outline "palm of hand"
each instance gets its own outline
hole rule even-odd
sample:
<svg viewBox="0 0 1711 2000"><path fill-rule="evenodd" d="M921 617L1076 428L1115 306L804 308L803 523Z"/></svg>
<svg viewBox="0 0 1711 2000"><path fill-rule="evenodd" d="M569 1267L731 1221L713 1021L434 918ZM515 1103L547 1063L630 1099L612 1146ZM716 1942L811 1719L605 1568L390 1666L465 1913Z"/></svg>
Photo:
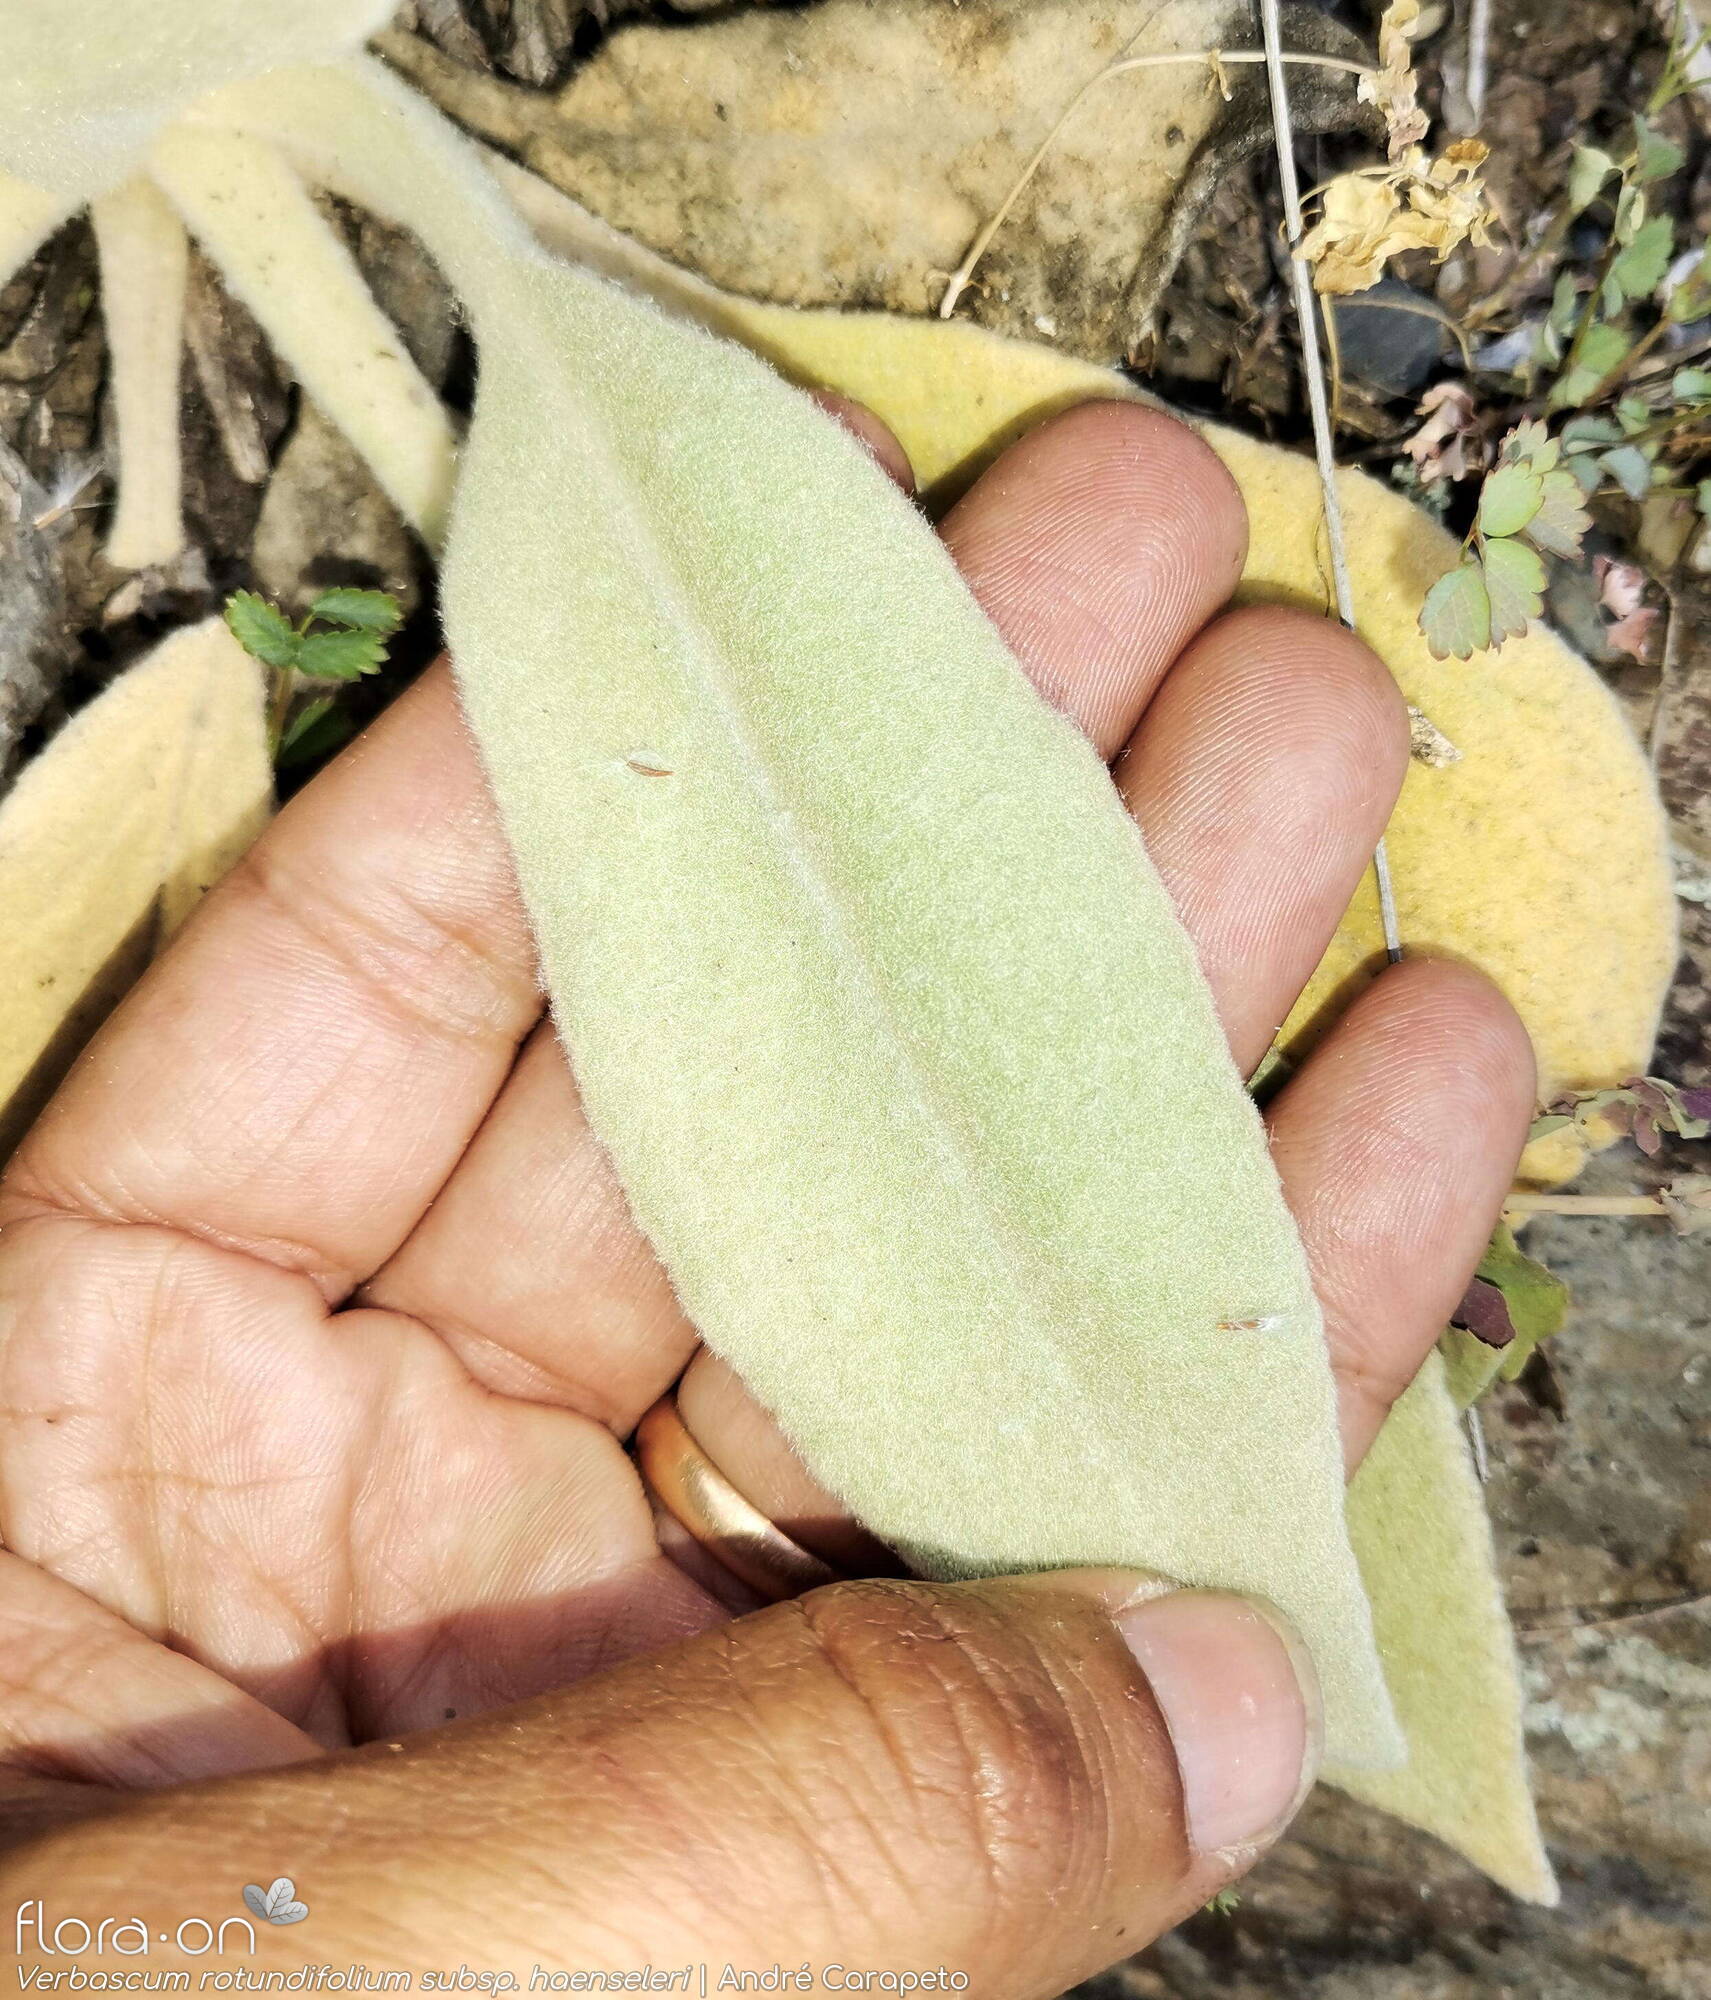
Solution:
<svg viewBox="0 0 1711 2000"><path fill-rule="evenodd" d="M0 1205L0 1622L8 1646L0 1735L16 1799L56 1784L157 1785L419 1729L552 1687L726 1617L725 1604L666 1555L622 1440L695 1353L695 1337L626 1210L541 1014L530 941L486 790L441 667L295 803L105 1033L14 1162ZM952 551L1033 676L1104 749L1197 942L1239 1061L1255 1062L1335 924L1400 784L1406 737L1388 677L1345 634L1279 610L1213 618L1240 564L1241 506L1205 450L1162 417L1117 405L1071 413L1016 447L946 523ZM1466 972L1418 964L1380 980L1278 1102L1273 1142L1323 1298L1353 1460L1458 1296L1510 1173L1532 1100L1524 1040L1498 997ZM787 1456L752 1417L703 1442L770 1512L803 1487Z"/></svg>

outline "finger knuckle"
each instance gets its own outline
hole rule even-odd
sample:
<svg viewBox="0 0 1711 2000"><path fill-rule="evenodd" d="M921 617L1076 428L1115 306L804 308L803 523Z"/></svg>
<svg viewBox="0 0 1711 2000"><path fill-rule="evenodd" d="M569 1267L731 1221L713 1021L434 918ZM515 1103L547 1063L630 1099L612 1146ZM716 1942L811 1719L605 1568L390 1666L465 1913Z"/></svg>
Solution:
<svg viewBox="0 0 1711 2000"><path fill-rule="evenodd" d="M977 1589L869 1582L820 1592L800 1604L802 1632L853 1724L846 1739L863 1747L845 1769L851 1794L894 1847L901 1841L930 1863L930 1880L941 1889L954 1876L982 1925L1004 1922L1043 1890L1092 1900L1111 1865L1114 1836L1111 1809L1112 1746L1098 1704L1068 1657L1051 1655Z"/></svg>

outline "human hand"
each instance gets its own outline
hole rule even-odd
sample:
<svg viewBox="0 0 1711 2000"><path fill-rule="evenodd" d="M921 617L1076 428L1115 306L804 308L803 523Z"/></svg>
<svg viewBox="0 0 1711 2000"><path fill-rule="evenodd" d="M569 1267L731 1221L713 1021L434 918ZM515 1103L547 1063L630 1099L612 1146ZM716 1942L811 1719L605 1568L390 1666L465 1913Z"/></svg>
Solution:
<svg viewBox="0 0 1711 2000"><path fill-rule="evenodd" d="M259 1940L257 1960L504 1968L661 1965L951 1967L984 1996L1048 1994L1145 1943L1228 1881L1283 1825L1312 1758L1310 1703L1272 1626L1233 1600L1101 1573L952 1587L858 1581L730 1623L743 1598L679 1543L668 1555L623 1440L673 1380L694 1433L737 1486L798 1539L851 1567L864 1545L685 1321L581 1117L567 1065L542 1018L530 937L473 748L438 667L292 805L99 1038L12 1163L0 1201L0 1728L5 1898L85 1915L143 1913L153 1931L236 1910L242 1882L292 1875L312 1917ZM1386 672L1340 628L1281 608L1219 613L1242 564L1241 501L1207 448L1162 415L1106 404L1061 415L1010 451L945 522L950 551L1031 675L1098 743L1196 942L1238 1062L1258 1061L1366 867L1406 768L1406 721ZM1466 969L1420 961L1387 971L1347 1012L1271 1110L1273 1147L1322 1298L1351 1467L1443 1324L1485 1242L1532 1112L1532 1058L1506 1003Z"/></svg>

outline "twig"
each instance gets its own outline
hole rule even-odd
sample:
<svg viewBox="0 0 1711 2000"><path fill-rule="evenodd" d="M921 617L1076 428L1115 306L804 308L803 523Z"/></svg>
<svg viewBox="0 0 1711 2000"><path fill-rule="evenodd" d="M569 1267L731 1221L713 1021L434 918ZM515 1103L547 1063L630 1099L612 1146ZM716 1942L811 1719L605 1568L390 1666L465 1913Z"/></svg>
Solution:
<svg viewBox="0 0 1711 2000"><path fill-rule="evenodd" d="M1284 52L1282 48L1279 0L1259 0L1274 135L1285 216L1293 292L1321 488L1338 618L1350 629L1355 629L1352 588L1348 567L1319 334L1317 305L1307 264L1299 253L1304 230L1299 183L1296 170ZM1401 961L1402 949L1386 846L1381 836L1373 857L1386 953L1392 963Z"/></svg>
<svg viewBox="0 0 1711 2000"><path fill-rule="evenodd" d="M1050 150L1087 97L1101 83L1130 71L1187 63L1207 65L1214 77L1222 66L1262 64L1268 60L1265 50L1218 51L1203 50L1157 53L1120 59L1108 65L1081 86L1032 154L1000 204L976 236L960 267L951 276L938 309L940 318L950 319L980 260ZM1304 52L1284 52L1281 61L1361 76L1376 74L1372 66L1347 59Z"/></svg>
<svg viewBox="0 0 1711 2000"><path fill-rule="evenodd" d="M1646 736L1647 755L1655 774L1679 676L1681 642L1683 621L1679 610L1680 564L1678 560L1673 579L1674 587L1666 589L1665 628L1653 708Z"/></svg>
<svg viewBox="0 0 1711 2000"><path fill-rule="evenodd" d="M1335 305L1328 296L1320 304L1325 347L1329 360L1329 424L1333 435L1342 428L1344 375L1342 366L1340 338Z"/></svg>
<svg viewBox="0 0 1711 2000"><path fill-rule="evenodd" d="M1513 1622L1517 1630L1524 1633L1542 1633L1596 1628L1624 1623L1677 1611L1692 1610L1711 1603L1711 1592L1698 1591L1650 1600L1617 1604L1610 1607L1590 1606L1549 1607L1534 1611L1520 1611L1514 1614ZM1551 1615L1560 1610L1562 1616Z"/></svg>
<svg viewBox="0 0 1711 2000"><path fill-rule="evenodd" d="M1514 1191L1505 1198L1504 1211L1506 1215L1527 1216L1546 1214L1573 1216L1664 1216L1670 1212L1660 1197L1653 1195L1563 1195Z"/></svg>
<svg viewBox="0 0 1711 2000"><path fill-rule="evenodd" d="M1580 363L1586 343L1594 326L1606 323L1600 320L1599 307L1604 286L1624 248L1613 230L1591 287L1585 296L1584 310L1580 315L1566 352L1556 371L1556 382L1566 379ZM1617 366L1600 379L1594 394L1602 390L1611 376L1625 369L1629 357L1626 353ZM1582 399L1582 407L1589 407L1591 398ZM1667 330L1667 322L1661 320L1659 325Z"/></svg>

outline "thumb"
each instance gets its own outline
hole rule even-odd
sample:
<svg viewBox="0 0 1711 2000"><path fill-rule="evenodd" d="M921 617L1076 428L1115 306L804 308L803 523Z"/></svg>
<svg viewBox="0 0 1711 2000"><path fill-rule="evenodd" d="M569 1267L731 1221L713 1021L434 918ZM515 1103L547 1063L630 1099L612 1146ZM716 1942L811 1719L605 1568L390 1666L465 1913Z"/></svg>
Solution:
<svg viewBox="0 0 1711 2000"><path fill-rule="evenodd" d="M310 1916L288 1930L261 1925L252 1965L356 1960L378 1968L508 1970L527 1991L533 1972L709 1966L709 1992L722 1971L808 1970L813 1990L860 1990L859 1972L965 1975L935 1983L993 2000L1052 1994L1149 1942L1248 1865L1286 1823L1308 1784L1317 1753L1317 1701L1302 1651L1271 1614L1226 1594L1174 1590L1133 1573L1101 1571L957 1585L875 1582L834 1585L522 1706L415 1738L138 1800L15 1848L0 1867L0 1906L43 1894L68 1907L141 1909L151 1929L170 1930L241 1868L291 1875Z"/></svg>

